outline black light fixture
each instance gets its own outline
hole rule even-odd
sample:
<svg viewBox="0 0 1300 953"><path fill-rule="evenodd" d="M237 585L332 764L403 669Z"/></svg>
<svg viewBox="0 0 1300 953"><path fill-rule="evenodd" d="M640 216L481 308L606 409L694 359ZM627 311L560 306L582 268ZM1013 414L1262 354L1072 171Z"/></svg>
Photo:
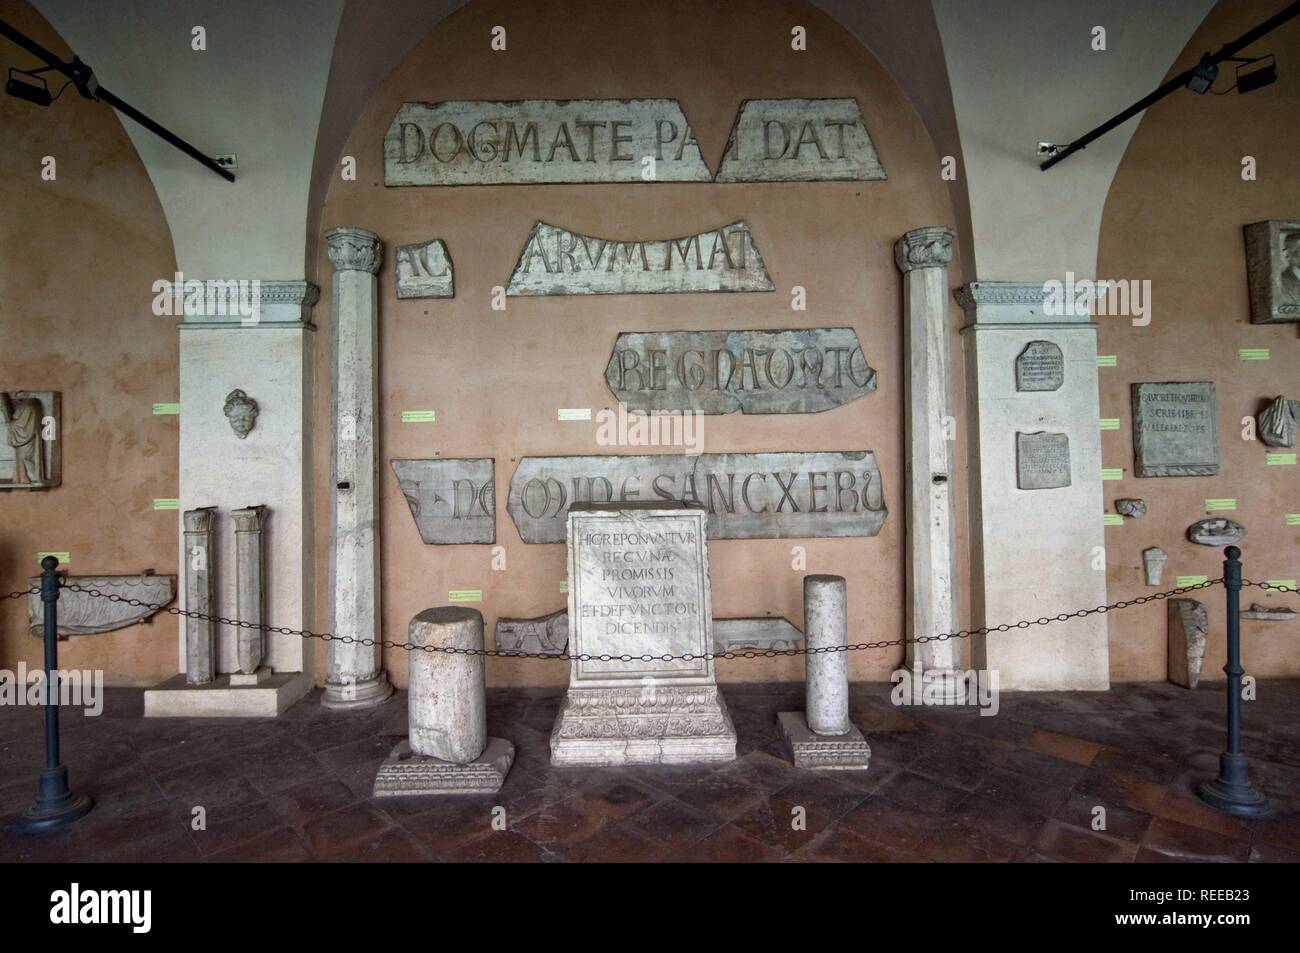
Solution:
<svg viewBox="0 0 1300 953"><path fill-rule="evenodd" d="M9 95L43 107L48 107L53 102L53 98L43 77L38 75L47 70L24 71L11 67L4 91Z"/></svg>
<svg viewBox="0 0 1300 953"><path fill-rule="evenodd" d="M100 85L91 68L74 55L72 62L65 62L4 20L0 19L0 37L6 38L47 64L44 68L27 71L11 69L5 89L11 95L42 106L47 106L70 85L75 85L80 95L86 99L104 102L228 181L235 182L235 175L187 142ZM33 78L50 69L65 75L69 82L52 97L42 78L39 84L17 79L17 75Z"/></svg>
<svg viewBox="0 0 1300 953"><path fill-rule="evenodd" d="M1173 77L1158 88L1129 107L1084 135L1064 146L1057 146L1046 152L1040 145L1040 155L1046 156L1039 169L1046 171L1165 97L1184 87L1201 94L1208 92L1218 74L1218 62L1235 61L1249 67L1269 59L1267 64L1243 72L1243 67L1238 67L1236 89L1244 94L1276 81L1276 67L1271 55L1244 60L1235 56L1241 50L1300 14L1300 0L1294 0L1280 11L1212 54L1206 52L1197 65Z"/></svg>

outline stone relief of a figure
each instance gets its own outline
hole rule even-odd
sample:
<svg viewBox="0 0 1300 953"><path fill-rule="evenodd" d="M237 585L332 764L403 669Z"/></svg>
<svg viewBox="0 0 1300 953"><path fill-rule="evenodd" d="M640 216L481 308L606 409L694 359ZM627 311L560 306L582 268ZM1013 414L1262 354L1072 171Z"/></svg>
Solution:
<svg viewBox="0 0 1300 953"><path fill-rule="evenodd" d="M13 483L18 484L41 484L47 482L44 449L41 438L43 410L40 400L33 397L19 397L9 393L0 393L0 414L5 422L7 441L14 453L14 466Z"/></svg>
<svg viewBox="0 0 1300 953"><path fill-rule="evenodd" d="M241 439L245 439L255 426L259 411L257 401L251 398L241 389L234 389L227 396L223 407L223 411L234 433Z"/></svg>

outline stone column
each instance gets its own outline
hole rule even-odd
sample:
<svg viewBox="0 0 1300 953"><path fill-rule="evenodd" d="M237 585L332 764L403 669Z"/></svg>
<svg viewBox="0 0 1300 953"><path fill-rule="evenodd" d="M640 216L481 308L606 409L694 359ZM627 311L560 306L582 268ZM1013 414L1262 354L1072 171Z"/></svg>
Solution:
<svg viewBox="0 0 1300 953"><path fill-rule="evenodd" d="M255 625L265 624L265 566L263 544L263 521L267 507L259 505L231 511L235 528L236 598L237 619ZM270 675L270 669L263 666L265 654L265 631L259 628L239 626L236 630L236 669L231 676L232 685L256 684Z"/></svg>
<svg viewBox="0 0 1300 953"><path fill-rule="evenodd" d="M867 770L871 751L866 740L849 718L848 657L843 647L847 645L847 588L844 576L815 574L804 577L804 634L808 652L805 656L806 712L783 712L778 714L778 721L793 763L798 768L841 770Z"/></svg>
<svg viewBox="0 0 1300 953"><path fill-rule="evenodd" d="M393 692L382 668L380 646L360 644L359 640L380 638L379 540L377 503L378 437L375 415L378 375L378 336L377 275L382 259L382 245L374 232L341 226L326 233L327 251L333 265L334 357L334 412L335 434L333 469L335 494L332 572L333 612L331 631L337 638L329 642L323 706L336 709L361 708L379 704ZM339 640L343 636L358 640L349 644Z"/></svg>
<svg viewBox="0 0 1300 953"><path fill-rule="evenodd" d="M185 611L207 615L215 615L216 548L214 544L215 506L184 511L183 516L185 559L184 571L185 585ZM210 619L198 619L186 616L184 620L186 660L186 683L192 686L206 685L216 679L217 669L216 646L216 623Z"/></svg>
<svg viewBox="0 0 1300 953"><path fill-rule="evenodd" d="M952 259L953 230L943 227L924 227L907 232L895 245L895 262L904 275L904 339L909 368L905 379L906 500L907 504L907 632L909 639L957 630L955 545L951 471L953 431L950 382L947 267ZM924 682L939 682L929 690L950 701L965 693L959 641L907 643L905 664L914 671L920 670Z"/></svg>
<svg viewBox="0 0 1300 953"><path fill-rule="evenodd" d="M410 748L414 753L460 764L472 762L483 752L487 742L484 656L416 650L410 652L408 698ZM484 620L479 610L463 607L443 607L421 611L409 625L409 639L415 646L466 649L481 653L484 647Z"/></svg>
<svg viewBox="0 0 1300 953"><path fill-rule="evenodd" d="M849 732L847 654L844 650L806 654L806 716L809 728L819 735L842 735ZM809 650L841 647L847 645L846 579L835 575L809 575L804 578L804 616L806 645Z"/></svg>
<svg viewBox="0 0 1300 953"><path fill-rule="evenodd" d="M1087 304L1066 304L1055 287L1041 282L975 282L958 290L956 297L969 319L962 331L966 355L972 538L972 627L993 627L1107 604L1096 329ZM1001 690L1106 690L1109 686L1108 632L1104 613L1033 628L972 637L972 668L997 672Z"/></svg>

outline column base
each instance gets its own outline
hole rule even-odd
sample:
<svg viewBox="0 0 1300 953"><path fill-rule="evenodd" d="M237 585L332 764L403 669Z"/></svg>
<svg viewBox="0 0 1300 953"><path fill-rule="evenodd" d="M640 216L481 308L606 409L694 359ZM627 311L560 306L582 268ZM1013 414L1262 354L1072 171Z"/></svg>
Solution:
<svg viewBox="0 0 1300 953"><path fill-rule="evenodd" d="M736 731L716 685L645 688L639 685L625 688L569 688L550 738L552 765L618 766L632 764L681 764L731 762L736 758Z"/></svg>
<svg viewBox="0 0 1300 953"><path fill-rule="evenodd" d="M240 686L233 683L231 675L223 675L204 685L189 685L184 674L177 675L144 692L144 717L277 717L310 691L313 686L312 678L300 672L282 672L273 674L255 684Z"/></svg>
<svg viewBox="0 0 1300 953"><path fill-rule="evenodd" d="M88 795L71 793L68 788L66 767L61 765L53 769L42 770L38 784L38 793L35 803L26 809L14 822L14 829L21 832L34 833L57 829L73 822L88 813L94 804Z"/></svg>
<svg viewBox="0 0 1300 953"><path fill-rule="evenodd" d="M1220 757L1220 775L1216 778L1199 785L1198 795L1204 801L1219 810L1238 816L1258 816L1271 812L1271 804L1261 791L1254 787L1249 781L1247 761L1243 755L1224 752Z"/></svg>
<svg viewBox="0 0 1300 953"><path fill-rule="evenodd" d="M484 751L472 762L461 764L412 753L409 738L400 741L379 769L372 791L373 796L415 796L495 793L500 789L513 763L515 752L513 744L503 739L489 737Z"/></svg>
<svg viewBox="0 0 1300 953"><path fill-rule="evenodd" d="M394 690L383 671L368 680L345 683L327 682L321 698L321 706L330 710L352 710L369 708L381 704L392 695Z"/></svg>
<svg viewBox="0 0 1300 953"><path fill-rule="evenodd" d="M869 766L870 748L860 730L851 724L848 733L834 736L818 734L809 729L804 712L781 712L777 717L792 761L797 768L823 770L867 770Z"/></svg>

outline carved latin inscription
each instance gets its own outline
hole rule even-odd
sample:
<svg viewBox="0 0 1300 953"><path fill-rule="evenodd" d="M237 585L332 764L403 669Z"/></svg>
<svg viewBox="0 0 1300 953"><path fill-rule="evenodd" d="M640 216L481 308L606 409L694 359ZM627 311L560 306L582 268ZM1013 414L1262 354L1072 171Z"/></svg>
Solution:
<svg viewBox="0 0 1300 953"><path fill-rule="evenodd" d="M495 505L494 462L493 458L434 458L430 459L394 459L391 464L423 542L427 544L495 543Z"/></svg>
<svg viewBox="0 0 1300 953"><path fill-rule="evenodd" d="M451 101L435 103L403 103L383 139L386 186L542 183L705 182L712 178L678 103L671 99L636 100L595 100Z"/></svg>
<svg viewBox="0 0 1300 953"><path fill-rule="evenodd" d="M716 178L717 182L760 182L856 180L881 180L887 178L861 115L856 98L829 98L825 99L753 99L742 103Z"/></svg>
<svg viewBox="0 0 1300 953"><path fill-rule="evenodd" d="M1135 383L1131 385L1134 439L1137 475L1141 477L1217 475L1219 467L1215 390L1213 382L1170 382L1166 383Z"/></svg>
<svg viewBox="0 0 1300 953"><path fill-rule="evenodd" d="M1020 489L1029 490L1061 488L1071 485L1071 467L1068 435L1061 433L1016 433L1017 465L1017 484Z"/></svg>
<svg viewBox="0 0 1300 953"><path fill-rule="evenodd" d="M507 287L507 296L552 295L772 291L774 287L746 224L742 221L694 235L664 240L615 240L584 235L538 221L530 233Z"/></svg>
<svg viewBox="0 0 1300 953"><path fill-rule="evenodd" d="M1016 360L1016 386L1018 391L1027 392L1056 391L1061 387L1064 381L1064 364L1063 353L1058 345L1049 341L1034 341L1029 343Z"/></svg>
<svg viewBox="0 0 1300 953"><path fill-rule="evenodd" d="M869 365L853 328L821 328L795 331L693 331L631 332L620 334L604 375L611 390L631 410L644 412L667 411L697 411L711 415L741 411L748 414L820 412L849 402L876 389L876 373Z"/></svg>
<svg viewBox="0 0 1300 953"><path fill-rule="evenodd" d="M880 473L871 451L839 452L614 456L525 457L520 461L511 481L507 507L525 543L557 543L565 540L565 514L574 502L682 501L702 505L708 513L707 534L710 539L874 536L881 530L886 514Z"/></svg>

